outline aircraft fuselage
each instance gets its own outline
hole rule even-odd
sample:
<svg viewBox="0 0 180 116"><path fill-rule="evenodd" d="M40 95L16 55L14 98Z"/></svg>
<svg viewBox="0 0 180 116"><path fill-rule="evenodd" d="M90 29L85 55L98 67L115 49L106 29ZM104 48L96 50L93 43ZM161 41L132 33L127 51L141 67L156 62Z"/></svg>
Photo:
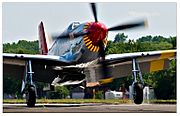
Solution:
<svg viewBox="0 0 180 116"><path fill-rule="evenodd" d="M49 50L48 55L55 55L60 57L60 60L65 61L72 61L80 63L83 63L91 61L97 59L99 56L98 49L99 51L98 45L99 44L97 44L99 40L98 39L106 39L106 34L108 33L103 33L104 36L98 33L95 33L101 35L101 38L96 36L94 33L90 35L85 36L81 36L76 38L73 37L73 33L76 33L89 30L91 31L91 28L96 28L97 26L92 23L89 23L77 24L77 22L75 22L70 25L69 26L61 35L69 33L68 34L71 36L68 38L57 38L54 42L52 46ZM96 39L93 37L97 37L97 39ZM104 41L104 44L107 44L107 42L105 43ZM93 40L91 39L92 37L93 39ZM100 29L99 31L101 31Z"/></svg>

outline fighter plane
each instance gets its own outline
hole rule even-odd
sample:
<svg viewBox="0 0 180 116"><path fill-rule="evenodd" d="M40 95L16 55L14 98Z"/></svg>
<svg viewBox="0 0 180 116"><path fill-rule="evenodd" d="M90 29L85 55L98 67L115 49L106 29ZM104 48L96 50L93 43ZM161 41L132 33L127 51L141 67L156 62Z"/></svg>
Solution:
<svg viewBox="0 0 180 116"><path fill-rule="evenodd" d="M144 83L142 73L155 71L167 69L169 65L169 62L171 59L176 57L176 50L155 51L147 52L116 54L105 55L107 43L108 32L112 31L116 31L134 28L139 27L145 27L147 24L147 20L138 21L125 24L120 24L116 26L107 28L104 24L98 21L96 6L95 2L90 4L95 21L91 22L87 22L83 23L75 22L69 25L65 31L58 35L53 35L51 39L53 42L52 46L48 49L47 45L44 26L42 21L38 26L39 34L39 46L40 54L35 55L25 54L19 54L3 53L3 76L6 77L10 76L16 78L21 79L22 83L21 92L26 94L27 106L31 107L35 106L37 93L36 88L34 81L49 83L53 86L58 86L79 84L85 82L85 87L99 86L107 83L112 82L113 79L127 76L132 75L134 79L132 84L133 90L133 99L135 104L141 104L143 100L143 91ZM136 79L139 77L141 79Z"/></svg>

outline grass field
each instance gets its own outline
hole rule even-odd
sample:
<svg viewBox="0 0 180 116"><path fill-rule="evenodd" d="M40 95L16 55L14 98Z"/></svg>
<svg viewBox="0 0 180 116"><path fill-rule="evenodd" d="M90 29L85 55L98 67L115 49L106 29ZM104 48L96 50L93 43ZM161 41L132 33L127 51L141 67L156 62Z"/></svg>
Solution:
<svg viewBox="0 0 180 116"><path fill-rule="evenodd" d="M111 104L130 104L134 103L130 100L126 99L105 99L107 100L101 99L38 99L37 98L36 103L48 103L46 104L53 103L58 103L56 104L61 103L71 104L75 103L73 104L89 103L96 103ZM20 103L18 104L25 103L26 103L26 100L24 99L7 99L3 100L3 103L15 104ZM176 104L176 100L149 100L149 103L166 104ZM144 102L145 103L147 103L146 99Z"/></svg>

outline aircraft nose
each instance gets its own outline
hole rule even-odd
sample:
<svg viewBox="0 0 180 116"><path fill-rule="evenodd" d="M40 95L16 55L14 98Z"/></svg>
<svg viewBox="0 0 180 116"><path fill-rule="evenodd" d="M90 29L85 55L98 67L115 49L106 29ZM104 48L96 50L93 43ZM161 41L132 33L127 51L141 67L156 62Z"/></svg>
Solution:
<svg viewBox="0 0 180 116"><path fill-rule="evenodd" d="M98 42L105 40L103 39L107 39L106 38L108 31L105 25L99 22L93 22L90 26L88 30L90 34L89 33L89 37L92 41L92 44L97 45L100 43Z"/></svg>
<svg viewBox="0 0 180 116"><path fill-rule="evenodd" d="M106 46L107 42L106 38L108 33L108 30L105 25L99 22L91 22L87 23L84 27L84 29L90 34L83 36L85 44L86 44L86 46L90 51L95 52L99 52L100 46L99 47L100 43L104 43L104 46Z"/></svg>

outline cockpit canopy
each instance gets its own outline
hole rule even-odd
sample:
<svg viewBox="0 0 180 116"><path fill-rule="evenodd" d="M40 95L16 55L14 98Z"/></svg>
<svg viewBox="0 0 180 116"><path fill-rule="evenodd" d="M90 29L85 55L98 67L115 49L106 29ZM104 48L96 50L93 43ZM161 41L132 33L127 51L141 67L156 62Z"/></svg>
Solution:
<svg viewBox="0 0 180 116"><path fill-rule="evenodd" d="M61 36L66 35L70 33L76 28L80 25L80 22L74 22L72 23L68 26L69 27L65 29L64 32L61 33Z"/></svg>
<svg viewBox="0 0 180 116"><path fill-rule="evenodd" d="M68 32L70 32L80 24L80 22L74 22L72 23L71 23L67 29Z"/></svg>

